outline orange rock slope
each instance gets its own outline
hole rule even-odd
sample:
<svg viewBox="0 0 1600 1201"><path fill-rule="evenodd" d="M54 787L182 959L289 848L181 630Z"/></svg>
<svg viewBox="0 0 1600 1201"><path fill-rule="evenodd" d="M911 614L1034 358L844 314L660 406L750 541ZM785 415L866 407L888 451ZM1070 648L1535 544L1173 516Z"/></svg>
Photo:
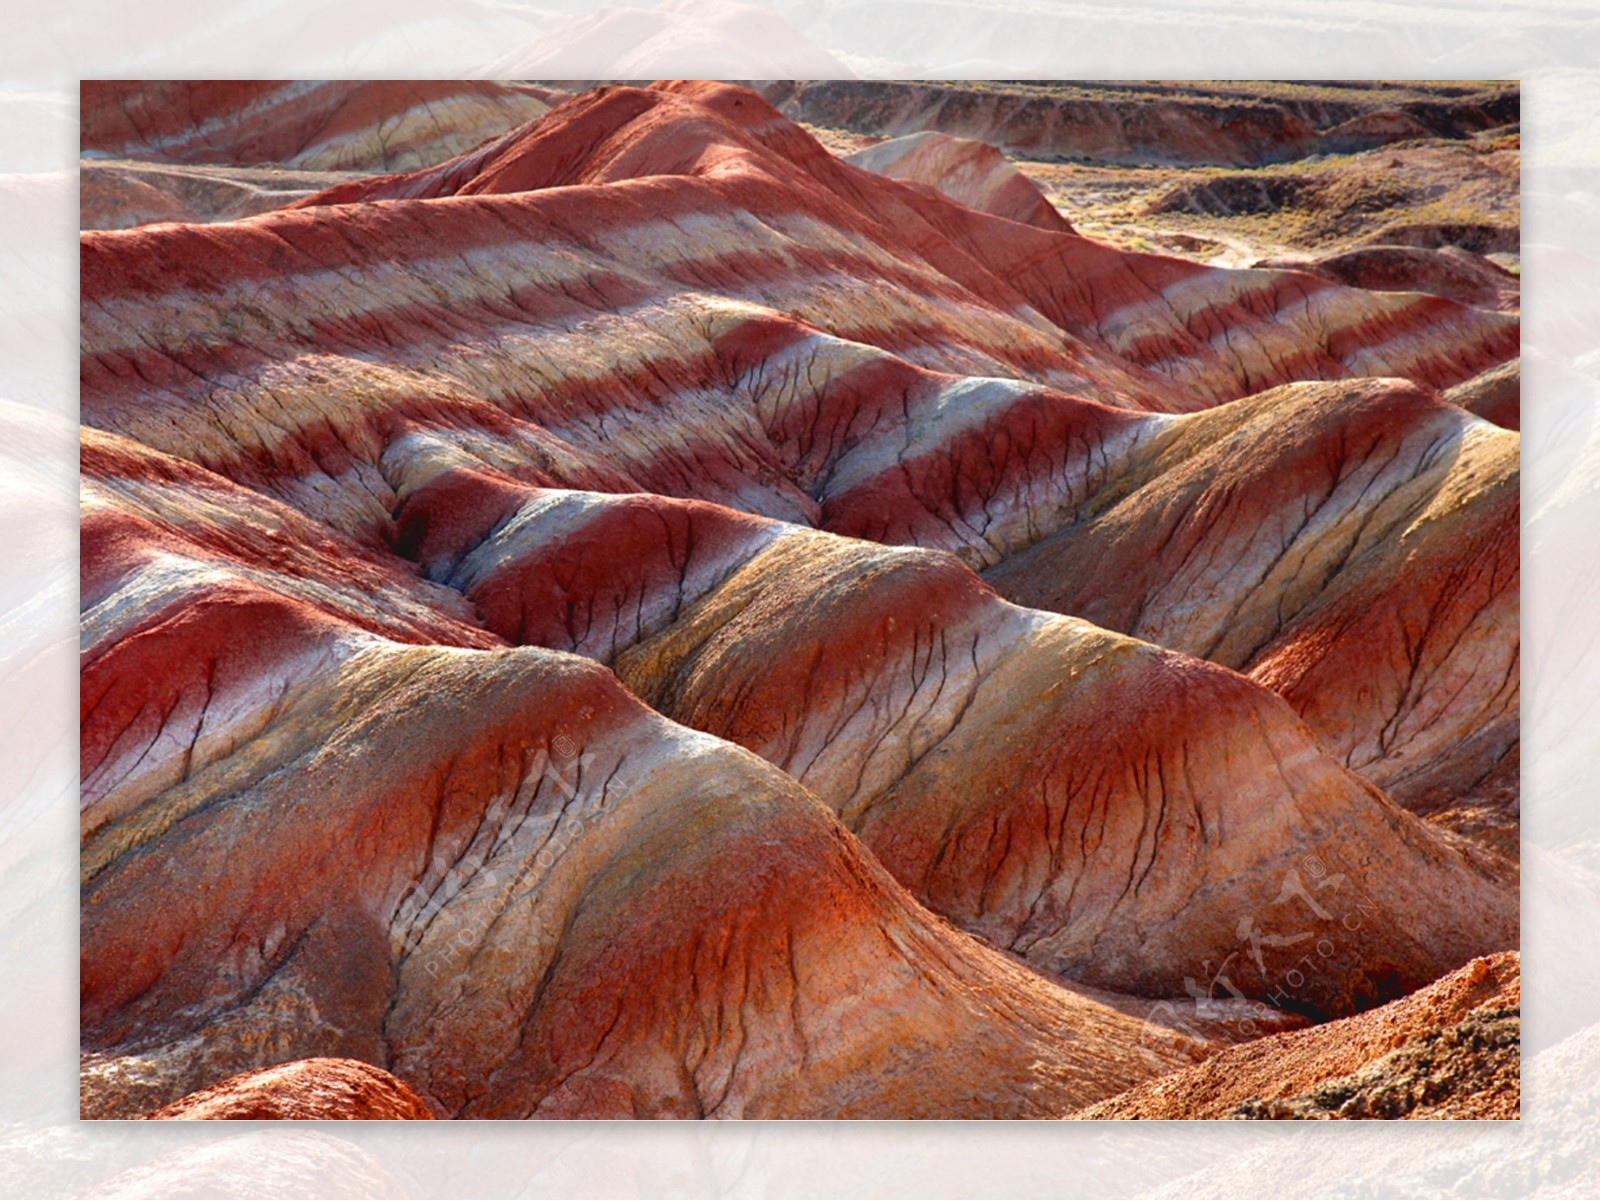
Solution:
<svg viewBox="0 0 1600 1201"><path fill-rule="evenodd" d="M1514 359L1517 319L1433 297L1360 291L1300 273L1209 269L995 216L838 160L751 92L699 83L592 90L435 167L359 180L251 219L83 234L82 1007L84 1116L247 1109L261 1086L230 1076L333 1056L392 1071L436 1116L1060 1117L1188 1064L1235 1036L1173 1024L1174 1004L1262 1002L1320 1020L1390 1001L1516 942L1516 436L1434 396ZM287 1114L366 1093L350 1070L305 1066L275 1078Z"/></svg>
<svg viewBox="0 0 1600 1201"><path fill-rule="evenodd" d="M1313 1029L1273 1035L1221 1053L1196 1066L1168 1075L1073 1115L1081 1119L1515 1119L1520 1114L1520 958L1515 952L1477 959L1413 995L1367 1013Z"/></svg>
<svg viewBox="0 0 1600 1201"><path fill-rule="evenodd" d="M201 1090L145 1116L148 1120L430 1120L433 1116L424 1103L406 1085L388 1073L356 1060L316 1058L246 1073Z"/></svg>

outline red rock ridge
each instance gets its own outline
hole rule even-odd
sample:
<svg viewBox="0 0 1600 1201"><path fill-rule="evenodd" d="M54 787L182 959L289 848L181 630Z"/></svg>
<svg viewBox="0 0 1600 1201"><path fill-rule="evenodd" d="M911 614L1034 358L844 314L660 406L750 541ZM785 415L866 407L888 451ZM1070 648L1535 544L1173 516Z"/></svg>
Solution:
<svg viewBox="0 0 1600 1201"><path fill-rule="evenodd" d="M846 156L846 161L891 178L925 184L968 208L1049 230L1071 232L1072 227L1029 178L989 143L924 131L878 143Z"/></svg>
<svg viewBox="0 0 1600 1201"><path fill-rule="evenodd" d="M149 1120L431 1120L434 1116L410 1088L389 1073L353 1059L314 1058L245 1073L200 1090L145 1116Z"/></svg>

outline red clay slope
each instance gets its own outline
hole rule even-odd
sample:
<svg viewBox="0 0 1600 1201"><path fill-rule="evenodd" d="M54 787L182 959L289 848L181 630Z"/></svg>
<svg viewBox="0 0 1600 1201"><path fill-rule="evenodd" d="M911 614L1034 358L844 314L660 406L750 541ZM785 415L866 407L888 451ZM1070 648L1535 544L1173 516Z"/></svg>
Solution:
<svg viewBox="0 0 1600 1201"><path fill-rule="evenodd" d="M761 552L662 631L617 659L618 676L665 714L756 750L826 800L893 874L928 906L1052 972L1121 991L1175 996L1237 954L1228 972L1235 991L1317 1013L1339 1013L1403 993L1478 953L1516 943L1514 873L1417 821L1334 761L1278 698L1227 671L1067 619L1006 606L950 558L799 532ZM1304 966L1318 931L1332 934L1341 908L1349 923Z"/></svg>
<svg viewBox="0 0 1600 1201"><path fill-rule="evenodd" d="M1472 792L1517 744L1519 724L1519 438L1397 380L1288 387L1184 419L1158 452L1130 465L1079 508L1077 519L985 573L997 590L1019 603L1062 612L1245 672L1287 698L1339 758L1406 803L1425 809Z"/></svg>
<svg viewBox="0 0 1600 1201"><path fill-rule="evenodd" d="M1179 994L1204 960L1220 962L1242 945L1238 922L1329 921L1327 905L1280 893L1302 859L1315 861L1334 885L1323 901L1378 908L1317 961L1317 979L1297 985L1297 1006L1339 1012L1423 983L1475 953L1515 941L1510 872L1424 829L1330 760L1281 702L1235 675L1077 622L1006 606L952 557L876 547L695 502L526 487L487 466L455 463L418 482L403 511L429 531L417 551L435 578L464 593L492 631L514 641L577 651L613 665L627 685L667 715L753 749L816 792L923 903L1051 971L1146 995ZM1232 972L1238 990L1263 998L1302 952L1259 948ZM475 524L432 520L442 511L487 515Z"/></svg>
<svg viewBox="0 0 1600 1201"><path fill-rule="evenodd" d="M539 191L309 210L211 230L178 228L85 237L85 418L204 464L375 544L409 545L422 505L396 525L419 461L480 452L516 479L549 486L683 496L878 540L947 548L985 568L1042 540L1027 562L1044 561L1100 531L1142 530L1152 488L1102 521L1082 522L1145 472L1172 464L1162 445L1213 447L1189 472L1200 485L1238 443L1237 412L1224 409L1179 438L1176 425L1115 413L1027 381L1029 376L1133 406L1169 403L1154 378L1004 314L949 273L993 294L1008 288L931 226L1045 240L1134 270L1142 261L1073 237L991 223L951 203L837 163L803 133L736 88L687 88L707 104L664 92L606 88L574 99L542 121L433 171L366 184L367 191L433 194L531 188ZM1000 586L1028 604L1069 612L1193 653L1212 655L1215 639L1168 631L1156 588L1174 575L1154 533L1117 543L1140 562L1085 578L1048 563L1039 586ZM1357 659L1354 671L1327 672L1297 704L1353 763L1396 785L1416 772L1388 728L1409 694L1371 678L1378 661ZM1252 522L1302 523L1319 471L1285 473L1278 430L1265 418L1252 437L1266 510L1200 535L1201 544L1256 539ZM1479 779L1507 750L1514 695L1501 690L1472 702L1493 709L1492 729L1455 768L1410 790L1417 798ZM1257 552L1203 588L1201 613L1221 619L1258 583ZM1356 439L1381 445L1387 423L1419 424L1399 400L1363 404ZM1308 440L1339 455L1341 393L1329 393L1323 429ZM1240 275L1160 259L1168 268L1231 290ZM1115 589L1122 616L1070 589L1075 578ZM1502 605L1493 625L1496 654L1515 656L1515 634ZM1472 558L1471 548L1435 538L1447 575ZM1462 705L1458 721L1434 725L1433 747L1465 730L1475 710ZM1490 523L1502 561L1513 514L1500 505ZM1392 563L1365 585L1364 600L1394 584ZM1514 598L1514 577L1501 572L1491 595ZM1508 494L1506 487L1467 506L1474 514ZM1236 637L1268 624L1241 620ZM1034 570L1007 565L1007 581ZM1349 291L1351 304L1383 300Z"/></svg>
<svg viewBox="0 0 1600 1201"><path fill-rule="evenodd" d="M669 175L701 177L755 214L770 210L777 190L833 224L848 220L841 207L867 219L862 233L881 247L905 247L996 306L1009 309L1020 298L1064 332L1126 361L1157 370L1214 403L1293 380L1396 374L1437 387L1449 386L1516 353L1518 326L1512 318L1467 309L1436 297L1364 292L1291 272L1224 270L1173 258L1114 250L1067 232L1018 227L841 162L760 98L733 86L697 81L656 86L659 90L604 88L573 97L542 121L431 170L340 186L301 205L369 199L505 193Z"/></svg>
<svg viewBox="0 0 1600 1201"><path fill-rule="evenodd" d="M297 513L195 467L110 435L82 431L81 552L81 804L85 835L137 807L159 790L179 783L263 728L303 683L365 641L380 637L421 645L494 646L501 642L472 623L471 609L455 592L422 582L403 563L367 552Z"/></svg>
<svg viewBox="0 0 1600 1201"><path fill-rule="evenodd" d="M389 1067L441 1114L453 1116L1043 1116L1063 1113L1185 1060L1187 1039L1152 1036L1142 1021L1042 979L921 910L808 791L751 754L655 715L594 662L538 649L486 649L490 636L438 619L432 645L407 644L406 597L428 590L336 541L265 555L249 572L216 545L267 542L292 523L279 507L163 457L88 433L91 508L105 532L85 548L91 645L85 688L86 754L101 745L127 766L105 773L106 799L88 803L83 824L81 974L86 1116L132 1116L247 1069L327 1054ZM231 640L202 627L211 612L234 615ZM159 513L134 484L163 476ZM256 600L241 600L235 576L248 574ZM366 609L353 582L372 588Z"/></svg>
<svg viewBox="0 0 1600 1201"><path fill-rule="evenodd" d="M815 503L799 519L843 534L954 551L1010 597L1246 671L1284 694L1346 763L1421 811L1483 792L1472 828L1515 855L1514 769L1508 794L1490 778L1516 761L1518 660L1517 440L1395 380L1295 386L1180 419L1133 415L1005 381L943 378L776 321L717 342L724 371L741 383L745 414L725 403L714 420L766 439L769 463ZM394 489L394 546L458 588L461 558L516 510L527 486L564 484L502 444L437 428L396 439L384 452L385 481ZM621 616L565 579L557 585L575 607L563 631L526 612L513 623L501 599L473 598L505 637L592 653L589 631ZM720 460L710 459L698 479L674 471L665 488L750 508L755 487L715 486ZM612 551L630 567L655 553L610 530L596 536L588 567L605 576ZM829 361L839 366L834 387L810 397L791 383Z"/></svg>
<svg viewBox="0 0 1600 1201"><path fill-rule="evenodd" d="M538 650L459 651L380 644L329 671L256 740L91 836L85 845L82 999L85 1045L105 1055L134 1056L172 1097L262 1062L331 1053L387 1065L445 1114L462 1117L839 1116L1045 1116L1120 1090L1174 1059L1143 1047L1141 1022L1044 982L919 910L813 797L753 756L654 716L595 664ZM170 888L171 862L184 864L185 891Z"/></svg>
<svg viewBox="0 0 1600 1201"><path fill-rule="evenodd" d="M1068 336L976 258L1060 251L1054 287L1083 281L1083 265L1114 268L1120 282L1091 285L1121 329L1141 271L1178 272L1197 301L1225 321L1244 377L1317 373L1317 364L1270 350L1276 339L1316 348L1332 328L1318 306L1215 305L1245 285L1306 287L1305 277L1222 272L1112 251L1074 236L1019 228L839 163L781 117L740 128L718 110L669 94L615 88L577 98L537 125L435 173L380 184L425 192L537 186L541 191L276 214L215 229L172 227L83 237L85 418L264 489L349 532L387 539L394 500L385 457L414 426L446 427L455 441L477 429L548 484L684 495L852 533L935 544L914 513L908 529L865 530L830 476L859 438L876 438L877 473L893 437L969 441L962 460L994 455L996 431L1009 421L1012 438L1045 421L1041 447L962 487L964 507L988 489L1047 511L1043 529L1029 511L998 550L942 513L949 546L988 560L1049 530L1051 473L1061 459L1104 443L1112 417L1067 418L1063 391L1143 410L1195 407L1197 395ZM1418 355L1448 352L1456 376L1495 354L1461 343L1449 322L1407 335ZM1501 317L1456 309L1437 310L1498 344ZM1392 299L1318 284L1318 296L1387 311ZM1174 327L1197 371L1223 362L1215 350ZM707 97L734 113L761 103L734 88Z"/></svg>

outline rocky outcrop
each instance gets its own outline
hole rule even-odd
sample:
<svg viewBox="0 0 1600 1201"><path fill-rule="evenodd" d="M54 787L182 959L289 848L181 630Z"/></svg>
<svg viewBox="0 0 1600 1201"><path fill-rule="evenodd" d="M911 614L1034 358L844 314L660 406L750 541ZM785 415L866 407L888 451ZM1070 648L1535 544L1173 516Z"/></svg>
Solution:
<svg viewBox="0 0 1600 1201"><path fill-rule="evenodd" d="M432 1120L433 1114L408 1086L388 1073L356 1060L320 1058L290 1063L240 1075L196 1092L145 1116L149 1120Z"/></svg>
<svg viewBox="0 0 1600 1201"><path fill-rule="evenodd" d="M1176 213L1223 217L1273 212L1314 203L1319 181L1300 175L1289 174L1269 175L1238 174L1210 177L1200 182L1179 185L1151 203L1148 210L1153 214Z"/></svg>
<svg viewBox="0 0 1600 1201"><path fill-rule="evenodd" d="M1380 246L1390 245L1436 249L1454 247L1480 255L1521 252L1521 226L1504 221L1437 221L1401 219L1379 229L1365 240L1369 245Z"/></svg>
<svg viewBox="0 0 1600 1201"><path fill-rule="evenodd" d="M269 163L312 170L403 170L441 161L511 127L537 117L549 107L531 90L488 82L416 81L154 81L88 80L81 87L81 147L85 153L113 158L190 163Z"/></svg>
<svg viewBox="0 0 1600 1201"><path fill-rule="evenodd" d="M1202 1064L1160 1078L1073 1116L1083 1119L1191 1120L1196 1119L1516 1119L1520 1108L1520 958L1513 952L1475 960L1416 994L1369 1012L1313 1029L1279 1034L1217 1054Z"/></svg>
<svg viewBox="0 0 1600 1201"><path fill-rule="evenodd" d="M1157 165L1259 166L1323 154L1344 154L1416 138L1464 139L1518 119L1520 96L1515 86L1369 84L1363 87L1272 84L1134 81L960 81L870 83L834 78L770 81L757 86L789 116L811 124L881 136L930 131L983 141L1032 159L1066 158L1106 164Z"/></svg>
<svg viewBox="0 0 1600 1201"><path fill-rule="evenodd" d="M890 178L925 184L968 208L1049 230L1070 231L1071 227L1037 187L1002 154L985 142L926 131L880 142L845 157L847 161Z"/></svg>
<svg viewBox="0 0 1600 1201"><path fill-rule="evenodd" d="M1051 188L1084 227L1105 225L1093 218L1099 192L1125 197L1119 223L1131 212L1151 223L1150 232L1218 239L1237 246L1241 263L1264 261L1278 267L1338 256L1360 248L1383 248L1392 271L1409 270L1427 290L1445 286L1450 297L1469 283L1460 277L1474 260L1396 252L1398 246L1427 251L1455 247L1474 255L1517 254L1520 217L1520 148L1515 135L1485 140L1416 139L1356 153L1316 156L1295 163L1244 171L1117 171L1104 168L1026 165L1025 170ZM1357 257L1350 262L1371 279L1381 279L1371 260Z"/></svg>

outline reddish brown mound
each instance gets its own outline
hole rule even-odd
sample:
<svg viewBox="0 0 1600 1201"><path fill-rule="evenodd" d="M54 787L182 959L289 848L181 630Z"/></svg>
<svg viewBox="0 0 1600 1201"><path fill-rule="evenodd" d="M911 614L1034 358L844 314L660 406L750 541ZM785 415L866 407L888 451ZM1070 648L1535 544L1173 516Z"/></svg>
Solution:
<svg viewBox="0 0 1600 1201"><path fill-rule="evenodd" d="M1246 672L1289 699L1336 756L1406 802L1428 810L1445 798L1468 796L1515 744L1518 730L1519 598L1519 438L1394 380L1355 384L1290 387L1187 419L1160 452L1114 478L1080 510L1079 519L985 573L1000 593L1020 603L1066 613Z"/></svg>
<svg viewBox="0 0 1600 1201"><path fill-rule="evenodd" d="M1288 697L1344 761L1424 812L1481 810L1478 825L1496 847L1514 855L1515 789L1499 789L1494 773L1515 760L1518 639L1516 437L1494 433L1412 388L1389 383L1294 388L1151 429L1082 404L1016 404L961 439L909 454L898 436L860 440L828 475L822 517L828 526L882 540L952 545L974 566L1001 560L989 577L1012 597L1252 672ZM407 471L401 524L431 531L416 551L436 578L466 591L501 636L612 659L771 541L761 526L709 507L552 492L509 520L531 493L483 462L471 467L459 453L455 459L420 456ZM1004 468L1019 462L1040 473L1047 445L1070 450L1049 468L1054 504L1030 492L1037 474L1007 481ZM976 410L983 394L969 388L951 397ZM1352 621L1365 633L1352 641L1339 632ZM1025 551L1042 526L1060 530ZM494 523L501 529L488 546L474 549Z"/></svg>
<svg viewBox="0 0 1600 1201"><path fill-rule="evenodd" d="M1431 138L1436 132L1416 116L1396 109L1387 109L1352 117L1322 132L1317 143L1318 153L1343 154L1363 151L1400 141Z"/></svg>
<svg viewBox="0 0 1600 1201"><path fill-rule="evenodd" d="M617 659L618 675L667 715L748 747L785 769L836 809L872 852L926 905L1048 970L1105 987L1155 996L1180 994L1196 980L1321 1013L1339 1013L1397 995L1516 937L1514 886L1504 867L1428 830L1332 761L1278 700L1231 673L1072 621L1006 607L951 559L798 533L763 550L664 629Z"/></svg>
<svg viewBox="0 0 1600 1201"><path fill-rule="evenodd" d="M1279 1034L1226 1050L1200 1064L1154 1080L1073 1116L1080 1119L1353 1118L1460 1119L1516 1119L1520 1113L1520 956L1514 951L1475 960L1417 993L1370 1012L1313 1029Z"/></svg>
<svg viewBox="0 0 1600 1201"><path fill-rule="evenodd" d="M1075 505L1085 466L1154 432L1062 395L1074 391L1133 409L1191 408L1204 402L1171 382L1051 327L1029 296L1094 337L1224 397L1260 377L1410 368L1455 379L1492 360L1515 321L1426 298L1380 296L1278 273L1214 271L1000 221L841 163L746 92L711 86L698 101L660 92L613 88L573 99L540 123L433 172L378 181L367 192L540 190L277 214L213 229L169 227L83 238L85 418L259 487L350 533L389 543L400 476L415 447L493 441L499 463L521 479L562 487L684 495L854 534L949 547L984 565L1051 530ZM1042 268L988 269L1014 251ZM1344 328L1336 308L1368 306ZM920 460L917 472L898 471L904 451ZM1023 296L1001 274L1039 286Z"/></svg>
<svg viewBox="0 0 1600 1201"><path fill-rule="evenodd" d="M145 1116L147 1120L431 1120L434 1114L406 1084L389 1073L362 1062L350 1059L314 1058L245 1073L205 1088Z"/></svg>
<svg viewBox="0 0 1600 1201"><path fill-rule="evenodd" d="M470 622L470 609L456 593L421 582L404 564L360 548L295 512L192 466L111 435L85 429L82 435L81 592L83 645L80 686L81 815L86 835L135 808L160 789L181 782L262 729L301 685L366 637L379 635L399 641L487 648L500 642Z"/></svg>
<svg viewBox="0 0 1600 1201"><path fill-rule="evenodd" d="M170 1096L271 1058L336 1053L383 1061L449 1116L1043 1116L1127 1087L1174 1053L1144 1046L1140 1022L1048 984L919 911L809 794L754 757L653 716L596 666L540 651L467 652L377 645L350 659L237 753L86 840L82 967L84 1044L159 1079ZM85 1099L85 1116L105 1116L117 1097L115 1063ZM188 889L174 896L166 880L173 859L183 862Z"/></svg>
<svg viewBox="0 0 1600 1201"><path fill-rule="evenodd" d="M1490 221L1435 221L1402 219L1383 227L1364 240L1377 247L1387 245L1433 248L1457 247L1480 255L1496 253L1519 253L1521 245L1520 225L1508 222Z"/></svg>
<svg viewBox="0 0 1600 1201"><path fill-rule="evenodd" d="M416 81L85 81L80 94L81 150L107 157L190 163L266 163L322 170L402 170L438 162L546 111L548 106L530 90L486 82Z"/></svg>
<svg viewBox="0 0 1600 1201"><path fill-rule="evenodd" d="M701 502L668 500L646 495L613 496L576 492L524 490L525 502L485 540L457 554L461 564L445 578L473 602L487 628L516 643L575 651L611 664L620 653L675 622L687 605L709 592L767 546L792 531L787 527Z"/></svg>
<svg viewBox="0 0 1600 1201"><path fill-rule="evenodd" d="M1337 253L1315 259L1275 258L1258 261L1257 267L1305 271L1345 285L1378 291L1425 292L1473 307L1516 312L1520 307L1520 278L1485 257L1451 245L1436 249L1399 246L1373 246Z"/></svg>
<svg viewBox="0 0 1600 1201"><path fill-rule="evenodd" d="M1520 429L1520 358L1485 372L1443 393L1443 399L1508 429Z"/></svg>
<svg viewBox="0 0 1600 1201"><path fill-rule="evenodd" d="M927 185L968 208L1049 230L1071 232L1071 227L1033 182L1020 172L1003 154L984 142L925 131L881 142L846 156L846 161L887 177Z"/></svg>
<svg viewBox="0 0 1600 1201"><path fill-rule="evenodd" d="M389 1064L446 1112L470 1115L664 1113L872 1114L1043 1113L1153 1070L1140 1023L1056 989L924 916L805 791L746 755L651 716L601 671L543 652L404 647L351 624L380 622L426 585L374 575L376 561L347 546L273 542L282 510L185 465L91 436L84 468L108 515L143 497L133 482L161 479L164 521L85 543L86 601L110 615L183 582L191 611L229 610L220 545L271 550L255 581L264 596L295 598L332 649L306 658L291 637L246 640L298 664L292 686L272 661L256 707L204 699L195 720L169 701L148 702L149 670L119 671L93 690L92 724L118 746L118 726L165 713L135 744L137 771L117 778L118 802L85 826L84 1040L101 1058L86 1078L86 1113L116 1113L123 1097L165 1099L261 1061L335 1052ZM528 504L460 562L482 603L524 563L610 610L616 586L635 588L629 627L607 622L588 648L606 653L665 624L665 633L628 651L652 672L679 671L670 708L694 715L713 660L696 648L693 676L669 664L712 632L741 656L718 668L729 728L748 741L780 695L800 706L762 750L827 791L900 875L956 917L1057 969L1158 994L1175 991L1240 945L1239 916L1251 916L1266 975L1241 962L1221 990L1271 995L1292 970L1302 981L1292 1003L1335 1011L1439 971L1460 942L1513 936L1482 871L1331 768L1244 682L1208 668L1216 696L1174 658L1076 626L1008 611L957 563L796 530L774 544L771 524L691 504L677 528L661 499L532 494ZM1059 798L1104 850L1080 869L1052 876L1056 841L1025 838L1039 782L972 777L1008 765L1071 780L1038 757L994 756L995 740L1092 748L1110 781L1135 729L1148 739L1156 709L1206 744L1238 743L1240 721L1279 725L1262 752L1286 765L1285 792L1258 791L1264 763L1207 764L1190 752L1170 769L1132 763L1111 790ZM941 626L907 621L885 645L884 697L856 699L858 684L818 657L820 633L841 647L864 645L856 628L933 597ZM217 691L233 646L195 640L190 622L167 622L135 642L152 660L186 664ZM1302 951L1303 905L1356 927L1309 981L1282 956ZM687 1069L729 1033L688 995L720 1007L744 996L747 1053ZM561 595L516 588L515 622L531 631L572 612ZM629 553L561 567L561 543L594 546L595 517ZM914 850L939 825L956 831L928 892ZM1119 680L1153 705L1105 728L1105 688ZM1185 781L1200 825L1175 818L1185 801L1148 787L1153 778ZM1044 724L1018 710L1016 697L1056 689ZM953 820L948 806L967 796L1018 799ZM808 662L836 685L788 687L789 665ZM1192 862L1200 847L1201 878L1177 877L1155 859ZM171 578L136 566L175 561L207 565ZM175 898L165 884L176 859L194 890ZM892 681L921 679L906 711ZM733 675L759 662L766 678L757 689ZM955 646L934 675L926 646ZM359 605L347 581L366 578L374 596ZM865 1073L863 1055L905 1066ZM959 646L976 633L972 674ZM903 745L919 776L894 766ZM1232 732L1202 732L1203 713ZM916 1047L940 1048L935 1071Z"/></svg>

